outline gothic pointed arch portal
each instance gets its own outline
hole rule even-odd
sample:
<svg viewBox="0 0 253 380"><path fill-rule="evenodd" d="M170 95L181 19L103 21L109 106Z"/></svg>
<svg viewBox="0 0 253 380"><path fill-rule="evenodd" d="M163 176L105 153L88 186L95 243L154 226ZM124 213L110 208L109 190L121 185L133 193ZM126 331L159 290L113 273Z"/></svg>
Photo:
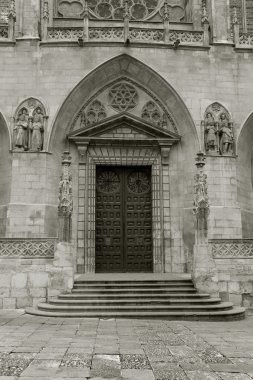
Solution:
<svg viewBox="0 0 253 380"><path fill-rule="evenodd" d="M154 272L184 272L186 265L185 251L183 237L187 235L188 243L194 233L191 229L192 215L189 211L192 206L191 192L185 193L185 189L192 181L194 169L194 157L199 148L199 143L195 127L189 112L184 103L173 88L161 77L150 68L130 56L122 55L103 64L87 76L70 94L60 109L53 127L48 150L61 152L68 138L72 150L77 149L79 153L76 183L78 188L78 200L74 206L76 218L72 226L76 225L75 242L77 253L78 271L87 273L96 271L96 260L98 225L96 181L96 172L102 167L117 175L122 176L121 170L128 173L129 168L135 169L139 175L143 175L143 170L150 173L151 209L151 225L149 238L152 242L152 263L149 267ZM100 248L114 250L109 236L104 236ZM138 251L145 239L145 235L135 236L134 250ZM141 203L128 206L132 208L137 207L134 214L138 218L137 210L141 208ZM135 222L140 225L145 213L140 211L140 220ZM184 162L192 162L192 169L184 166ZM135 264L132 271L143 267ZM105 234L108 235L108 229L104 228ZM129 271L127 266L124 270Z"/></svg>

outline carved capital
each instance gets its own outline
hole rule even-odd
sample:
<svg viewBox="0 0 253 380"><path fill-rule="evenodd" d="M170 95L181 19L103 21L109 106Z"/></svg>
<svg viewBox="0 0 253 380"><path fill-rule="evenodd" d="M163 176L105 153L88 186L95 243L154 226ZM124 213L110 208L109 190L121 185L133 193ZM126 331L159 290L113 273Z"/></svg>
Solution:
<svg viewBox="0 0 253 380"><path fill-rule="evenodd" d="M87 161L87 152L88 144L86 145L82 145L78 146L79 157L80 163L81 163L85 164Z"/></svg>

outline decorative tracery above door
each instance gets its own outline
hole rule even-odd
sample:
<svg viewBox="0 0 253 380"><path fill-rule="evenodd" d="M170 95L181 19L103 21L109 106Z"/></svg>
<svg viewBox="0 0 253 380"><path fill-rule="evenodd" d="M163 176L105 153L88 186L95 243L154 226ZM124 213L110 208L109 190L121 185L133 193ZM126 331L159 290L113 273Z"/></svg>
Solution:
<svg viewBox="0 0 253 380"><path fill-rule="evenodd" d="M71 126L70 131L77 130L81 128L87 128L107 118L114 116L119 113L130 113L138 117L155 126L177 133L177 129L173 118L165 107L158 98L144 88L139 86L135 82L128 78L123 77L109 84L100 90L89 99L75 116Z"/></svg>

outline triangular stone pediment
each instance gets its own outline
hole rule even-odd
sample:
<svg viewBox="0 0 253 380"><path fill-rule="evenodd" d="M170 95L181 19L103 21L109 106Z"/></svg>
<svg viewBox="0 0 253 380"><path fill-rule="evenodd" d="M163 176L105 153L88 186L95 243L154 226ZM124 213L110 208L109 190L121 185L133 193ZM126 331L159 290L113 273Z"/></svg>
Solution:
<svg viewBox="0 0 253 380"><path fill-rule="evenodd" d="M138 141L154 141L167 143L168 145L172 145L180 140L180 136L175 133L149 123L142 119L136 117L127 113L121 113L123 114L116 115L100 122L94 124L88 127L84 127L72 132L68 136L69 140L79 143L84 142L96 141L100 140L105 142L106 140L111 141Z"/></svg>

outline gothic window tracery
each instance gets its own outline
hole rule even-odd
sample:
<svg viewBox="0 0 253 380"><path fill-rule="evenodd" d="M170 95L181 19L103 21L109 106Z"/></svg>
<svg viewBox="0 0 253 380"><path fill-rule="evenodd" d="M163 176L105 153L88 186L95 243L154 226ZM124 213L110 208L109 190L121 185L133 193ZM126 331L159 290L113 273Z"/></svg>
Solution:
<svg viewBox="0 0 253 380"><path fill-rule="evenodd" d="M103 19L107 20L114 19L119 20L124 18L125 0L87 0L87 3L90 17L94 19ZM163 6L164 0L128 0L129 15L131 20L143 20L151 18L157 14L161 20L163 16ZM62 17L82 17L85 8L83 0L56 0L56 4L57 14ZM182 21L186 19L187 7L189 7L189 0L168 0L169 15L171 21Z"/></svg>
<svg viewBox="0 0 253 380"><path fill-rule="evenodd" d="M144 106L142 110L142 114L141 117L145 120L152 123L153 124L160 126L160 125L162 121L162 117L160 112L158 108L154 102L152 101L148 101Z"/></svg>
<svg viewBox="0 0 253 380"><path fill-rule="evenodd" d="M89 126L106 118L106 111L104 105L98 100L94 100L86 110L82 112L81 119L81 127L84 126Z"/></svg>

